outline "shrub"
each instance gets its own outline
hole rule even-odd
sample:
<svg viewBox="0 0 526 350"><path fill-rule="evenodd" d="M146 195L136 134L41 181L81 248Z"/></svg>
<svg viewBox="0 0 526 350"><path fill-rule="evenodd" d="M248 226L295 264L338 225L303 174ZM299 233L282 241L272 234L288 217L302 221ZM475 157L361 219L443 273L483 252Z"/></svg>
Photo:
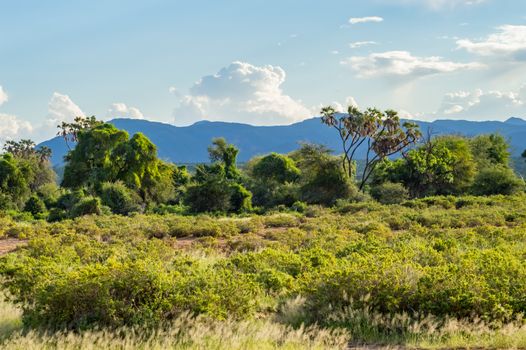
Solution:
<svg viewBox="0 0 526 350"><path fill-rule="evenodd" d="M251 192L238 183L233 183L235 184L230 185L230 192L231 190L230 199L230 210L234 212L246 212L252 210L252 196Z"/></svg>
<svg viewBox="0 0 526 350"><path fill-rule="evenodd" d="M388 182L372 187L370 191L372 197L376 200L383 204L399 204L408 199L409 195L408 191L401 183L395 183Z"/></svg>
<svg viewBox="0 0 526 350"><path fill-rule="evenodd" d="M296 216L288 214L280 214L276 215L268 216L264 218L264 222L265 226L270 227L294 227L298 225L299 223L298 219Z"/></svg>
<svg viewBox="0 0 526 350"><path fill-rule="evenodd" d="M230 207L230 191L228 191L228 184L222 181L211 181L201 184L195 184L188 187L184 200L186 205L194 212L227 212Z"/></svg>
<svg viewBox="0 0 526 350"><path fill-rule="evenodd" d="M127 215L132 212L137 212L141 210L139 203L141 198L136 193L129 189L121 182L110 183L106 182L101 185L100 196L102 204L109 207L114 214Z"/></svg>
<svg viewBox="0 0 526 350"><path fill-rule="evenodd" d="M186 312L194 314L204 314L218 319L247 317L255 312L259 288L248 277L220 264L208 266L193 259L170 255L161 245L150 243L137 246L127 245L120 248L117 254L112 254L113 249L86 238L57 237L33 242L30 250L33 257L43 257L25 262L25 257L4 261L1 267L3 272L9 271L6 286L17 295L16 301L24 306L23 321L28 326L50 326L57 328L81 329L94 326L155 325L177 317Z"/></svg>
<svg viewBox="0 0 526 350"><path fill-rule="evenodd" d="M38 196L34 195L32 195L25 204L24 209L25 212L27 212L31 213L34 217L38 217L46 211L46 207L44 203Z"/></svg>
<svg viewBox="0 0 526 350"><path fill-rule="evenodd" d="M524 190L524 182L515 175L512 170L505 167L497 166L482 169L477 175L471 191L476 195L489 195L502 194L507 195L516 193L520 191Z"/></svg>
<svg viewBox="0 0 526 350"><path fill-rule="evenodd" d="M305 213L308 207L307 203L300 201L295 201L291 207L291 209L300 213Z"/></svg>
<svg viewBox="0 0 526 350"><path fill-rule="evenodd" d="M72 207L69 213L69 217L73 218L86 215L101 215L103 212L103 210L100 198L89 196L83 198Z"/></svg>

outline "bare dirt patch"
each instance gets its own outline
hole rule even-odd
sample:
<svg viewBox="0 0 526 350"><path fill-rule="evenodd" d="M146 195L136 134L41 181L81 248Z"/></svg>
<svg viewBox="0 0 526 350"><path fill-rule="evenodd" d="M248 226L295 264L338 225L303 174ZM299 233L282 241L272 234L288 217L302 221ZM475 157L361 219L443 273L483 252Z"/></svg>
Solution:
<svg viewBox="0 0 526 350"><path fill-rule="evenodd" d="M7 254L13 251L20 246L27 244L27 241L14 238L9 238L7 239L0 239L0 256Z"/></svg>

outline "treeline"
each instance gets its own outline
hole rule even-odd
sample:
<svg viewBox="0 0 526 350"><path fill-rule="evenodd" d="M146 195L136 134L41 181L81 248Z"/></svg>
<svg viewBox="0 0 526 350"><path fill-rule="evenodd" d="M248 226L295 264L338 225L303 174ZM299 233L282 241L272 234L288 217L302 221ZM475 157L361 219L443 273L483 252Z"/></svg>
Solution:
<svg viewBox="0 0 526 350"><path fill-rule="evenodd" d="M303 144L297 150L285 155L273 153L253 158L241 170L237 164L238 149L223 138L214 139L209 149L210 163L198 165L191 174L186 168L158 159L156 146L141 133L133 135L94 118L76 118L74 122L61 124L59 133L70 149L65 158L64 176L59 186L49 160L51 153L48 148L37 148L31 140L6 142L0 161L0 209L26 212L36 218L54 221L90 214L112 213L126 215L136 212L173 213L228 213L261 212L281 207L303 212L308 204L331 206L338 201L363 201L371 196L382 203L399 203L407 199L435 195L476 195L509 194L524 190L524 183L511 169L507 141L497 133L469 138L454 135L424 138L416 125L409 123L402 124L396 112L372 109L362 112L351 106L346 113L337 113L332 107L322 109L322 123L334 128L342 142L342 155L336 156L323 145ZM356 166L356 149L366 147L366 158L359 170Z"/></svg>

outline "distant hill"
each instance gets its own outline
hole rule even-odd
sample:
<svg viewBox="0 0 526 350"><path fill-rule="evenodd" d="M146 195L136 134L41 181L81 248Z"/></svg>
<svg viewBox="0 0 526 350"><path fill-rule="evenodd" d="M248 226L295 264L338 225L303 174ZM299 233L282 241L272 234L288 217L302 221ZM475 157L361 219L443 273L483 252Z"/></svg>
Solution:
<svg viewBox="0 0 526 350"><path fill-rule="evenodd" d="M164 123L133 119L116 119L109 122L119 128L128 131L131 135L141 131L157 145L160 158L178 163L196 163L208 161L207 149L213 137L223 137L240 148L239 161L244 162L256 155L272 152L287 153L298 148L299 142L310 142L323 144L339 153L341 145L335 132L329 127L322 125L319 118L313 118L301 122L284 126L254 126L238 123L202 121L186 127L178 127ZM439 120L432 122L416 121L424 133L430 128L433 135L450 134L457 134L469 136L488 133L498 132L510 140L512 155L518 157L526 147L526 120L513 117L504 122L494 121L486 121L480 122L456 120ZM67 150L64 140L58 136L40 144L50 147L53 151L52 161L54 165L60 165ZM363 156L363 152L357 156Z"/></svg>

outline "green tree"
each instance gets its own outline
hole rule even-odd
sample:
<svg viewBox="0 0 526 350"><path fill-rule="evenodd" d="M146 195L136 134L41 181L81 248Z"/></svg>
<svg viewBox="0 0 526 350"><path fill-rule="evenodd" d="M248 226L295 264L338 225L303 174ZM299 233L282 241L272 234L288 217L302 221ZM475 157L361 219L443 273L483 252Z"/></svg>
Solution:
<svg viewBox="0 0 526 350"><path fill-rule="evenodd" d="M227 143L223 138L213 140L212 146L208 148L210 159L213 164L202 164L196 167L196 171L189 186L188 186L184 201L194 212L238 212L252 210L251 202L252 194L241 184L241 175L236 165L237 157L239 150L233 145Z"/></svg>
<svg viewBox="0 0 526 350"><path fill-rule="evenodd" d="M78 142L78 137L80 132L90 129L102 124L104 122L98 121L94 116L88 117L79 116L75 117L73 122L69 123L67 122L63 122L56 127L60 130L57 132L57 136L60 136L64 139L69 150L71 150L70 142L74 143Z"/></svg>
<svg viewBox="0 0 526 350"><path fill-rule="evenodd" d="M293 159L287 156L274 153L262 157L257 157L249 161L247 173L249 174L248 186L253 194L255 204L259 206L270 207L283 204L289 206L298 200L299 189L297 183L302 172L297 168Z"/></svg>
<svg viewBox="0 0 526 350"><path fill-rule="evenodd" d="M29 185L14 156L7 152L0 157L0 207L4 209L11 208L20 208L25 202L31 192Z"/></svg>
<svg viewBox="0 0 526 350"><path fill-rule="evenodd" d="M127 187L138 193L144 202L152 201L157 202L168 200L173 194L172 174L173 168L164 163L158 159L156 146L145 136L141 133L137 133L130 140L128 133L109 124L99 124L91 128L84 128L77 133L77 145L66 157L67 164L64 170L64 175L62 185L67 188L76 189L86 186L90 191L95 192L99 190L102 183L122 181Z"/></svg>
<svg viewBox="0 0 526 350"><path fill-rule="evenodd" d="M84 186L92 188L104 182L113 182L118 180L117 175L122 165L121 159L114 158L114 151L127 142L129 137L127 132L118 129L110 124L102 124L93 128L80 130L77 134L77 146L67 154L65 158L66 162L62 183L62 187L76 189Z"/></svg>
<svg viewBox="0 0 526 350"><path fill-rule="evenodd" d="M496 165L509 166L509 161L510 157L509 146L507 142L503 136L499 134L491 134L487 135L479 135L470 139L470 146L475 160L479 168L481 168L492 165Z"/></svg>
<svg viewBox="0 0 526 350"><path fill-rule="evenodd" d="M16 160L17 165L21 171L31 191L34 192L38 191L41 187L50 184L54 184L56 180L56 175L52 168L49 160L51 156L51 150L45 146L37 148L34 142L28 139L23 139L19 141L10 140L5 143L3 148L6 153L11 153Z"/></svg>
<svg viewBox="0 0 526 350"><path fill-rule="evenodd" d="M348 175L343 169L340 164L340 159L331 155L331 151L323 145L303 144L300 148L289 155L296 163L297 167L301 170L300 189L300 199L311 204L319 204L330 205L334 204L336 200L348 198L355 193L356 189Z"/></svg>
<svg viewBox="0 0 526 350"><path fill-rule="evenodd" d="M339 113L332 107L326 107L321 109L322 122L336 130L342 143L343 157L343 167L351 179L355 178L355 167L356 153L361 147L365 147L366 155L363 169L361 174L359 187L361 191L378 164L384 159L394 154L401 152L419 139L421 135L417 125L413 123L406 122L402 124L396 111L390 110L383 112L369 107L364 113L354 106L349 106L347 113Z"/></svg>
<svg viewBox="0 0 526 350"><path fill-rule="evenodd" d="M419 148L411 150L402 158L395 161L385 160L378 168L374 175L373 184L385 182L403 183L409 191L412 197L418 197L439 194L460 194L468 191L474 180L476 166L468 142L465 138L457 136L444 136L433 139L429 139Z"/></svg>
<svg viewBox="0 0 526 350"><path fill-rule="evenodd" d="M208 149L209 157L212 163L220 163L224 166L226 178L231 179L235 179L239 178L240 174L237 168L237 158L239 151L234 145L228 144L224 138L216 138L212 140L212 145Z"/></svg>

